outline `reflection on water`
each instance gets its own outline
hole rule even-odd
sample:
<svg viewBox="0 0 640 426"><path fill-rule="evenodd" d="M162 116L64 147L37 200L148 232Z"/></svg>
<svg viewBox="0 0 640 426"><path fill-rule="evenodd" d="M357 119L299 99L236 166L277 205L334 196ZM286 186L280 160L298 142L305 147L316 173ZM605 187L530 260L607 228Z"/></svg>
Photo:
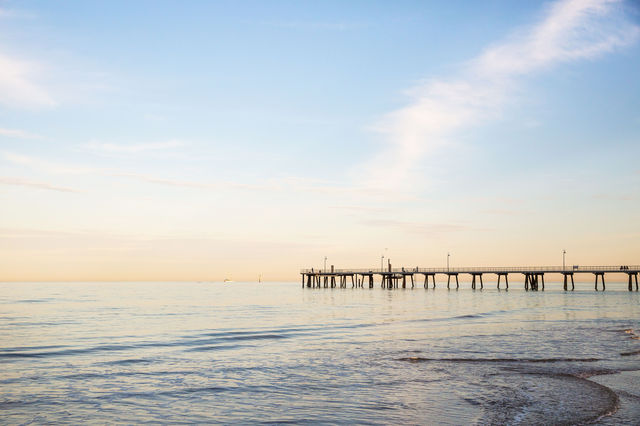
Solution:
<svg viewBox="0 0 640 426"><path fill-rule="evenodd" d="M0 290L0 408L5 422L164 422L363 422L379 424L398 423L571 423L591 421L602 423L633 422L640 410L640 339L640 294L626 292L626 284L608 285L608 292L550 290L542 292L484 290L408 289L301 289L299 284L133 283L1 283Z"/></svg>

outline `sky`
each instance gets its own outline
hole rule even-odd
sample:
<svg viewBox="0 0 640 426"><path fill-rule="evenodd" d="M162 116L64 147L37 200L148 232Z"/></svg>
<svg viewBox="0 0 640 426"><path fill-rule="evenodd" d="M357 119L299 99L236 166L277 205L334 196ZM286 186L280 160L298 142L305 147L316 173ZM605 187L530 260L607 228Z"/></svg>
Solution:
<svg viewBox="0 0 640 426"><path fill-rule="evenodd" d="M336 268L379 268L382 255L395 266L440 267L450 258L451 266L561 265L563 249L569 265L640 264L640 5L633 1L613 0L507 1L135 1L25 1L0 1L0 280L239 280L298 280L300 269L334 264Z"/></svg>

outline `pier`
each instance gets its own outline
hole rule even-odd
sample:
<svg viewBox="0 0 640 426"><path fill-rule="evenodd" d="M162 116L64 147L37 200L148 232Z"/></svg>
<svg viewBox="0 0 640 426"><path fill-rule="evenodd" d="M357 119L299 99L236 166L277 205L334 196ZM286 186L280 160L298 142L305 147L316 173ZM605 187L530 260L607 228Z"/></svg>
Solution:
<svg viewBox="0 0 640 426"><path fill-rule="evenodd" d="M628 291L638 290L638 276L640 272L640 265L594 266L576 266L494 267L423 268L418 267L408 268L392 268L390 263L387 268L379 269L335 269L333 265L328 269L302 269L300 273L302 277L302 287L313 288L346 288L349 284L353 287L360 288L368 287L373 288L377 280L382 288L388 289L414 287L420 279L424 288L429 288L430 282L435 289L437 275L446 276L446 285L449 290L455 280L455 289L460 287L459 274L471 276L471 289L484 288L483 276L488 275L497 276L497 288L499 288L503 277L505 288L509 288L509 274L524 275L524 289L528 291L545 291L545 274L555 274L563 276L563 290L575 290L574 275L587 274L594 276L594 286L596 291L606 290L605 275L613 273L628 275Z"/></svg>

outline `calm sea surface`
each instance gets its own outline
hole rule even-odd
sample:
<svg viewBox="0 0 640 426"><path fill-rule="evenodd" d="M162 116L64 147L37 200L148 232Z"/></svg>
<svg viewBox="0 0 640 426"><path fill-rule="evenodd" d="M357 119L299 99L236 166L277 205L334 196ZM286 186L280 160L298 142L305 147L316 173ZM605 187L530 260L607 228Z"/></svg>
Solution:
<svg viewBox="0 0 640 426"><path fill-rule="evenodd" d="M546 292L526 292L513 282L509 291L495 289L494 284L473 292L467 283L459 290L413 288L409 289L302 289L300 283L0 283L0 423L125 423L158 422L284 423L457 424L640 423L640 293L626 291L626 284L607 283L607 292L593 292L593 284L577 284L577 291L564 293L558 284L548 284Z"/></svg>

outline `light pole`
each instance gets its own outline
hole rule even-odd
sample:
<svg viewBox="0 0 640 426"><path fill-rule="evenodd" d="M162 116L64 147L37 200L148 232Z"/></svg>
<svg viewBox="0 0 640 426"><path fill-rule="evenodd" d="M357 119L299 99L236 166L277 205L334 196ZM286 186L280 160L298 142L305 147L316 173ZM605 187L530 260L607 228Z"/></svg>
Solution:
<svg viewBox="0 0 640 426"><path fill-rule="evenodd" d="M386 251L381 255L381 267L380 269L382 273L384 270L384 264L383 262L385 257L384 253L389 249L387 248L383 249Z"/></svg>
<svg viewBox="0 0 640 426"><path fill-rule="evenodd" d="M449 263L450 253L447 253L447 270L449 273Z"/></svg>
<svg viewBox="0 0 640 426"><path fill-rule="evenodd" d="M563 270L565 270L565 260L566 250L563 249Z"/></svg>

